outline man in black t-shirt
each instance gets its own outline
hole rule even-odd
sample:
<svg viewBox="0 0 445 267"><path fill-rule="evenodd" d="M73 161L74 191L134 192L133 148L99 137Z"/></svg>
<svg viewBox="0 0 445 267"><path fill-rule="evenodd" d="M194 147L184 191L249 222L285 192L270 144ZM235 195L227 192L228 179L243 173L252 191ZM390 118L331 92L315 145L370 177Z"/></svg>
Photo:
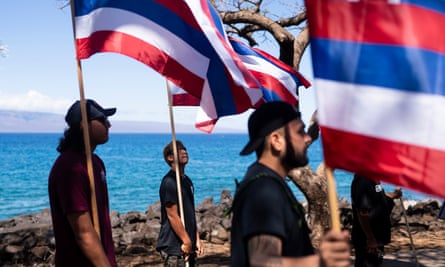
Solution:
<svg viewBox="0 0 445 267"><path fill-rule="evenodd" d="M394 205L393 199L401 197L402 193L400 189L396 189L393 193L385 193L385 192L380 182L376 182L354 174L354 178L351 187L351 194L353 214L352 241L355 251L355 267L375 267L380 266L383 260L384 246L391 241L391 228L390 219L391 211Z"/></svg>
<svg viewBox="0 0 445 267"><path fill-rule="evenodd" d="M193 184L189 177L185 174L185 166L188 162L188 155L185 147L181 141L176 141L178 157L178 166L180 179L185 227L180 218L179 206L174 157L173 143L171 142L165 147L163 152L165 161L170 167L169 172L163 177L159 191L161 206L161 227L157 243L157 249L163 258L165 267L180 267L185 266L185 262L188 261L191 267L195 266L195 255L203 253L203 247L197 230L194 201L194 191Z"/></svg>
<svg viewBox="0 0 445 267"><path fill-rule="evenodd" d="M290 105L284 102L269 102L264 104L252 113L248 121L249 141L240 154L245 156L256 150L257 161L250 166L243 180L237 188L232 207L233 215L231 233L231 266L235 267L256 266L302 266L345 267L350 265L349 236L347 232L339 232L331 231L322 239L318 255L314 251L309 236L309 230L305 220L304 211L285 181L289 171L294 168L304 166L308 163L305 151L312 140L304 129L304 125L298 112Z"/></svg>

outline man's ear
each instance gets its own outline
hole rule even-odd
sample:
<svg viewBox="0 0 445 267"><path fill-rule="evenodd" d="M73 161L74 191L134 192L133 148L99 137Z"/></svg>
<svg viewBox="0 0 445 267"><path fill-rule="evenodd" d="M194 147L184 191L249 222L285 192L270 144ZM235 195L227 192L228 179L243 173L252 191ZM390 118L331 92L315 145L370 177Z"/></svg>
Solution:
<svg viewBox="0 0 445 267"><path fill-rule="evenodd" d="M170 167L172 163L173 165L174 159L174 155L172 154L167 156L167 162L168 160Z"/></svg>
<svg viewBox="0 0 445 267"><path fill-rule="evenodd" d="M285 141L283 135L279 129L274 131L268 137L271 148L274 151L281 151L284 149L285 145Z"/></svg>

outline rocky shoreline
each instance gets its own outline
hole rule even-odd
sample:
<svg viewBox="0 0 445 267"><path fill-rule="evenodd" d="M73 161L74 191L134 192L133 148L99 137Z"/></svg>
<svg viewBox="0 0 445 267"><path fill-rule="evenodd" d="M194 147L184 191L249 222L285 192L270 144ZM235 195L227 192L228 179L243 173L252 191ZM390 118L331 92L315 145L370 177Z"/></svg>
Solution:
<svg viewBox="0 0 445 267"><path fill-rule="evenodd" d="M0 222L0 266L34 266L45 267L54 266L55 244L49 210L46 209L38 213L22 215ZM156 203L147 207L146 212L129 212L122 215L115 211L111 212L111 216L116 254L119 266L162 266L160 258L154 248L160 227L160 204ZM386 247L389 253L411 250L410 232L416 249L426 249L445 248L445 221L437 218L440 206L439 201L430 199L418 202L403 201L405 207L397 200L392 215L392 242ZM229 191L223 191L217 205L212 198L206 199L195 208L201 237L204 241L206 252L204 256L199 259L200 266L229 266L230 260L230 235L231 217L224 214L231 205L232 197ZM342 225L346 229L351 229L352 213L350 204L344 200L340 200L339 205Z"/></svg>

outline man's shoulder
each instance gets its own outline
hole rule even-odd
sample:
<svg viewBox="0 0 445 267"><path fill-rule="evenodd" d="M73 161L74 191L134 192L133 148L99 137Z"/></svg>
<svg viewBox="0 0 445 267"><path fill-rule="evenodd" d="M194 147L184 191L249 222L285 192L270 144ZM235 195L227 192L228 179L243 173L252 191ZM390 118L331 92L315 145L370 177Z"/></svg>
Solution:
<svg viewBox="0 0 445 267"><path fill-rule="evenodd" d="M161 181L161 185L168 184L172 184L173 182L176 186L176 180L175 173L171 170L167 172L163 177Z"/></svg>
<svg viewBox="0 0 445 267"><path fill-rule="evenodd" d="M245 175L243 180L247 180L257 176L264 176L277 178L281 180L283 179L275 172L275 171L264 165L258 162L256 162L249 166L249 167Z"/></svg>
<svg viewBox="0 0 445 267"><path fill-rule="evenodd" d="M81 168L85 165L86 159L84 155L82 158L82 154L79 153L75 151L66 151L59 154L54 163L52 169L55 171L59 170L64 171Z"/></svg>
<svg viewBox="0 0 445 267"><path fill-rule="evenodd" d="M274 194L278 191L284 191L285 187L284 180L273 172L263 166L264 167L258 167L254 171L247 173L243 180L238 186L236 191L237 195L248 194L250 198L263 198Z"/></svg>

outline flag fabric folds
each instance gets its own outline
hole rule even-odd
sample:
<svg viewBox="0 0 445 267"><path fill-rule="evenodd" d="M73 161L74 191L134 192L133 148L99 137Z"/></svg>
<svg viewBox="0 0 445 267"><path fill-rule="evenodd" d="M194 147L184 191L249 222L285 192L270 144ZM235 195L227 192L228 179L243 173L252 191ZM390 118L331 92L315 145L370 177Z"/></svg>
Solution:
<svg viewBox="0 0 445 267"><path fill-rule="evenodd" d="M302 74L273 56L259 49L250 47L235 38L229 37L230 42L233 48L250 73L258 80L261 85L261 89L263 92L263 101L259 103L273 101L285 101L295 106L298 101L297 91L299 86L310 87L310 83ZM200 100L181 89L173 84L170 84L174 106L196 106L200 105ZM215 123L216 121L205 123L208 119L198 115L197 125L203 124L210 128L211 123Z"/></svg>
<svg viewBox="0 0 445 267"><path fill-rule="evenodd" d="M199 106L200 104L200 99L188 93L184 90L176 85L169 81L168 82L168 87L170 90L172 97L172 105L175 106Z"/></svg>
<svg viewBox="0 0 445 267"><path fill-rule="evenodd" d="M263 96L265 102L276 101L285 101L295 106L298 101L297 91L299 86L302 85L307 88L311 85L306 78L290 66L262 50L256 48L252 48L238 40L234 38L229 38L233 48L247 68L253 75L262 84Z"/></svg>
<svg viewBox="0 0 445 267"><path fill-rule="evenodd" d="M445 36L442 29L445 24L445 1L423 0L376 1L366 0L353 1L341 0L307 0L306 4L311 40L311 46L314 75L314 85L317 91L318 111L325 161L328 167L342 169L374 179L398 185L445 198L445 124L441 118L445 112Z"/></svg>
<svg viewBox="0 0 445 267"><path fill-rule="evenodd" d="M222 23L216 10L205 0L156 0L74 0L74 21L77 55L78 59L85 59L98 52L113 52L126 55L139 61L149 66L186 91L193 96L201 99L201 106L207 117L214 121L219 117L241 113L255 105L263 98L259 83L246 68L232 48L224 32Z"/></svg>

